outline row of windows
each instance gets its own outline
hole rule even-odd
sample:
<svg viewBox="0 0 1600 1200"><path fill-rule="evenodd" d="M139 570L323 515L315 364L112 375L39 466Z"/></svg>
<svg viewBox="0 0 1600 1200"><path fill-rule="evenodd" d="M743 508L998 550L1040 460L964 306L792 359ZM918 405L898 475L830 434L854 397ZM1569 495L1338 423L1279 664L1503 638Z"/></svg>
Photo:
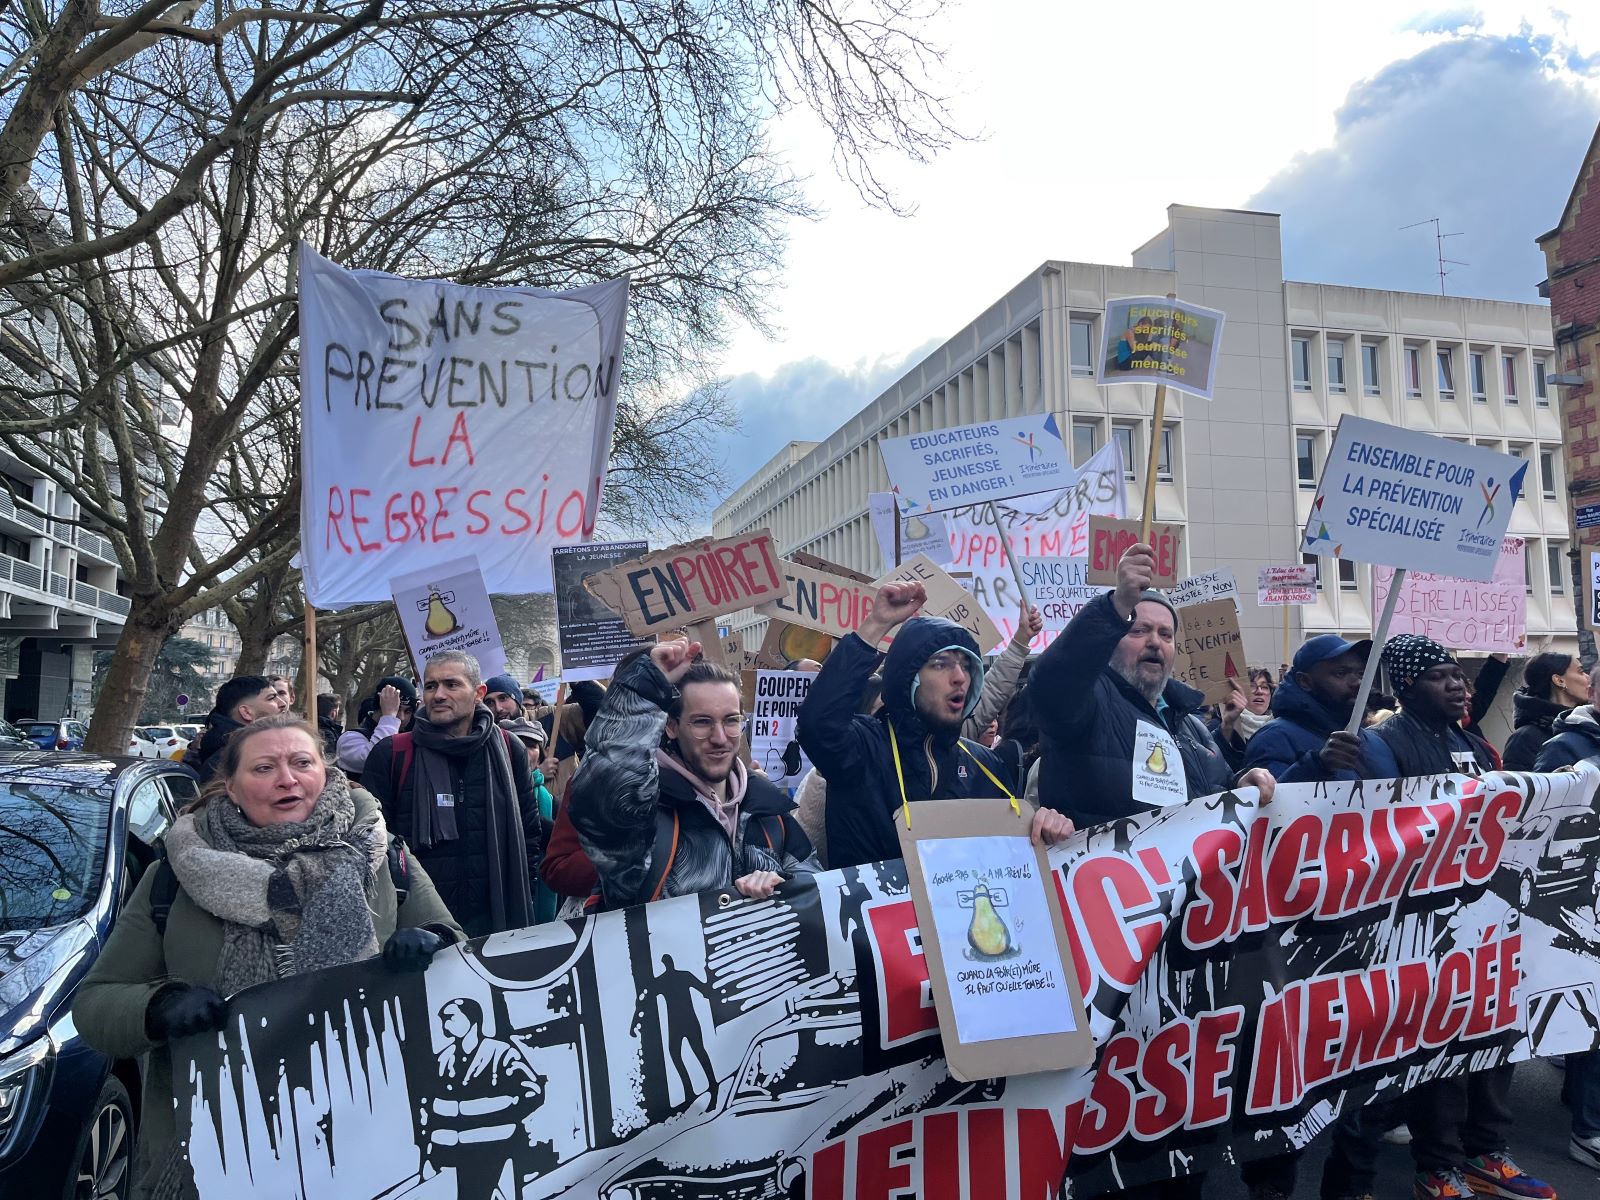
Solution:
<svg viewBox="0 0 1600 1200"><path fill-rule="evenodd" d="M1556 500L1560 493L1560 461L1556 449L1539 447L1535 451L1536 443L1508 442L1503 444L1503 452L1527 461L1531 455L1536 463L1537 476L1534 482L1545 500ZM1303 490L1316 490L1325 459L1327 434L1319 431L1297 431L1295 438L1296 473L1298 486ZM1501 444L1493 443L1490 448L1501 449ZM1465 442L1466 439L1452 438L1448 440Z"/></svg>
<svg viewBox="0 0 1600 1200"><path fill-rule="evenodd" d="M1571 581L1572 567L1566 542L1547 542L1545 546L1547 568L1551 595L1565 595ZM1341 558L1327 560L1335 565L1339 591L1344 592L1356 592L1360 590L1356 561ZM1524 554L1526 592L1530 595L1534 594L1535 584L1533 570L1536 542L1531 540L1527 543L1528 553ZM1302 554L1302 564L1318 568L1317 591L1324 591L1324 560L1313 554Z"/></svg>
<svg viewBox="0 0 1600 1200"><path fill-rule="evenodd" d="M1501 349L1498 353L1499 370L1496 379L1500 398L1506 406L1518 406L1526 389L1520 369L1521 351ZM1330 334L1323 335L1327 389L1330 394L1346 394L1349 388L1346 364L1348 338ZM1433 352L1434 379L1441 401L1456 400L1460 346L1435 344ZM1383 339L1361 339L1360 346L1362 392L1370 397L1384 394ZM1487 347L1470 347L1466 353L1467 377L1475 403L1489 403L1491 361L1495 351ZM1312 391L1313 335L1291 336L1291 376L1295 391ZM1425 344L1408 342L1402 346L1401 364L1406 392L1410 398L1422 397ZM1537 407L1549 407L1547 358L1532 356L1531 390Z"/></svg>
<svg viewBox="0 0 1600 1200"><path fill-rule="evenodd" d="M1138 478L1145 463L1147 451L1143 449L1143 424L1138 422L1112 421L1111 436L1120 448L1125 480L1133 481ZM1101 419L1073 419L1071 450L1074 466L1081 468L1104 444ZM1175 424L1164 424L1158 448L1157 479L1161 482L1174 482Z"/></svg>

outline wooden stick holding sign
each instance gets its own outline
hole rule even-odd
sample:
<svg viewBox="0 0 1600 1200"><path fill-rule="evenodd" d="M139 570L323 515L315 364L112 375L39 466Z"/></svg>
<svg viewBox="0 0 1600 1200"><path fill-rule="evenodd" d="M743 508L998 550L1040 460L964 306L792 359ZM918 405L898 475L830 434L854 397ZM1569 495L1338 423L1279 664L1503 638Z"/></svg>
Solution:
<svg viewBox="0 0 1600 1200"><path fill-rule="evenodd" d="M1008 531L1004 522L992 500L988 505L990 516L994 521L1003 551L1018 589L1024 611L1031 607L1031 602L1021 569L1021 565L1014 552Z"/></svg>
<svg viewBox="0 0 1600 1200"><path fill-rule="evenodd" d="M316 704L318 671L317 655L316 614L314 606L307 600L304 604L303 661L301 685L307 720L315 727L317 720Z"/></svg>
<svg viewBox="0 0 1600 1200"><path fill-rule="evenodd" d="M1346 733L1357 736L1362 725L1368 700L1375 680L1380 658L1394 614L1396 603L1405 581L1406 569L1397 567L1376 630Z"/></svg>
<svg viewBox="0 0 1600 1200"><path fill-rule="evenodd" d="M1157 475L1159 463L1159 450L1164 421L1167 388L1165 382L1156 385L1149 449L1147 457L1145 484L1141 522L1141 541L1148 544L1156 510ZM1175 299L1174 294L1168 294L1168 300Z"/></svg>

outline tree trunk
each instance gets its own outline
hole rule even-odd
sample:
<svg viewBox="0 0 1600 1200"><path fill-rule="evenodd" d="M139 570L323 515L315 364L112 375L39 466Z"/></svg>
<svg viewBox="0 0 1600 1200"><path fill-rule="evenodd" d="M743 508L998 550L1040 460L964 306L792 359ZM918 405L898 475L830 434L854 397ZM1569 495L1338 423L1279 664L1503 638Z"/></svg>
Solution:
<svg viewBox="0 0 1600 1200"><path fill-rule="evenodd" d="M166 639L177 630L173 612L162 599L143 600L135 597L102 685L84 748L89 752L110 755L126 754L132 730L143 707L151 675Z"/></svg>

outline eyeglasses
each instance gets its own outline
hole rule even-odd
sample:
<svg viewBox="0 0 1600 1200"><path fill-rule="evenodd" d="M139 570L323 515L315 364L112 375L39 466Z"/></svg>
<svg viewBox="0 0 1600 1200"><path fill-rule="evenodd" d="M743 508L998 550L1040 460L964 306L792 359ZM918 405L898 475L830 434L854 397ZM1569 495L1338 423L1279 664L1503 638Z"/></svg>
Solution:
<svg viewBox="0 0 1600 1200"><path fill-rule="evenodd" d="M688 730L694 740L705 740L710 738L719 725L726 736L731 739L739 738L748 724L748 718L742 715L731 715L719 721L706 715L690 718L682 723Z"/></svg>

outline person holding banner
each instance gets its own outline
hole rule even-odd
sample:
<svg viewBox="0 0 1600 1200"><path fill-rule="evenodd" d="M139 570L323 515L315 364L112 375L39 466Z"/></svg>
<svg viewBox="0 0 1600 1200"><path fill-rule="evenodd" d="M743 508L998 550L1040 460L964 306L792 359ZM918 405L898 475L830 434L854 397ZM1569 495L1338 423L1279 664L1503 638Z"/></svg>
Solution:
<svg viewBox="0 0 1600 1200"><path fill-rule="evenodd" d="M1290 672L1278 688L1271 703L1274 716L1247 744L1244 767L1268 769L1279 782L1345 781L1379 777L1376 761L1387 761L1387 756L1374 744L1375 734L1363 728L1356 736L1346 732L1359 691L1362 675L1373 645L1370 639L1352 643L1330 633L1311 638L1296 651Z"/></svg>
<svg viewBox="0 0 1600 1200"><path fill-rule="evenodd" d="M913 800L962 798L1007 798L1020 793L1020 783L1006 764L989 749L960 735L964 724L979 703L985 675L976 639L965 628L941 618L915 616L927 598L921 582L890 582L878 589L871 613L854 632L838 641L812 686L797 719L797 736L807 755L828 782L826 821L831 868L853 866L902 856L893 815ZM873 717L857 714L858 700L878 661L877 646L899 626L883 665L883 706ZM1034 815L1033 838L1049 845L1071 836L1072 823L1042 808Z"/></svg>
<svg viewBox="0 0 1600 1200"><path fill-rule="evenodd" d="M747 769L737 754L746 723L739 680L723 666L695 660L701 649L699 642L671 641L639 650L622 660L585 736L586 753L564 810L599 881L599 905L612 909L716 889L731 889L748 898L765 899L791 877L820 869L809 842L793 816L794 803L785 791Z"/></svg>

